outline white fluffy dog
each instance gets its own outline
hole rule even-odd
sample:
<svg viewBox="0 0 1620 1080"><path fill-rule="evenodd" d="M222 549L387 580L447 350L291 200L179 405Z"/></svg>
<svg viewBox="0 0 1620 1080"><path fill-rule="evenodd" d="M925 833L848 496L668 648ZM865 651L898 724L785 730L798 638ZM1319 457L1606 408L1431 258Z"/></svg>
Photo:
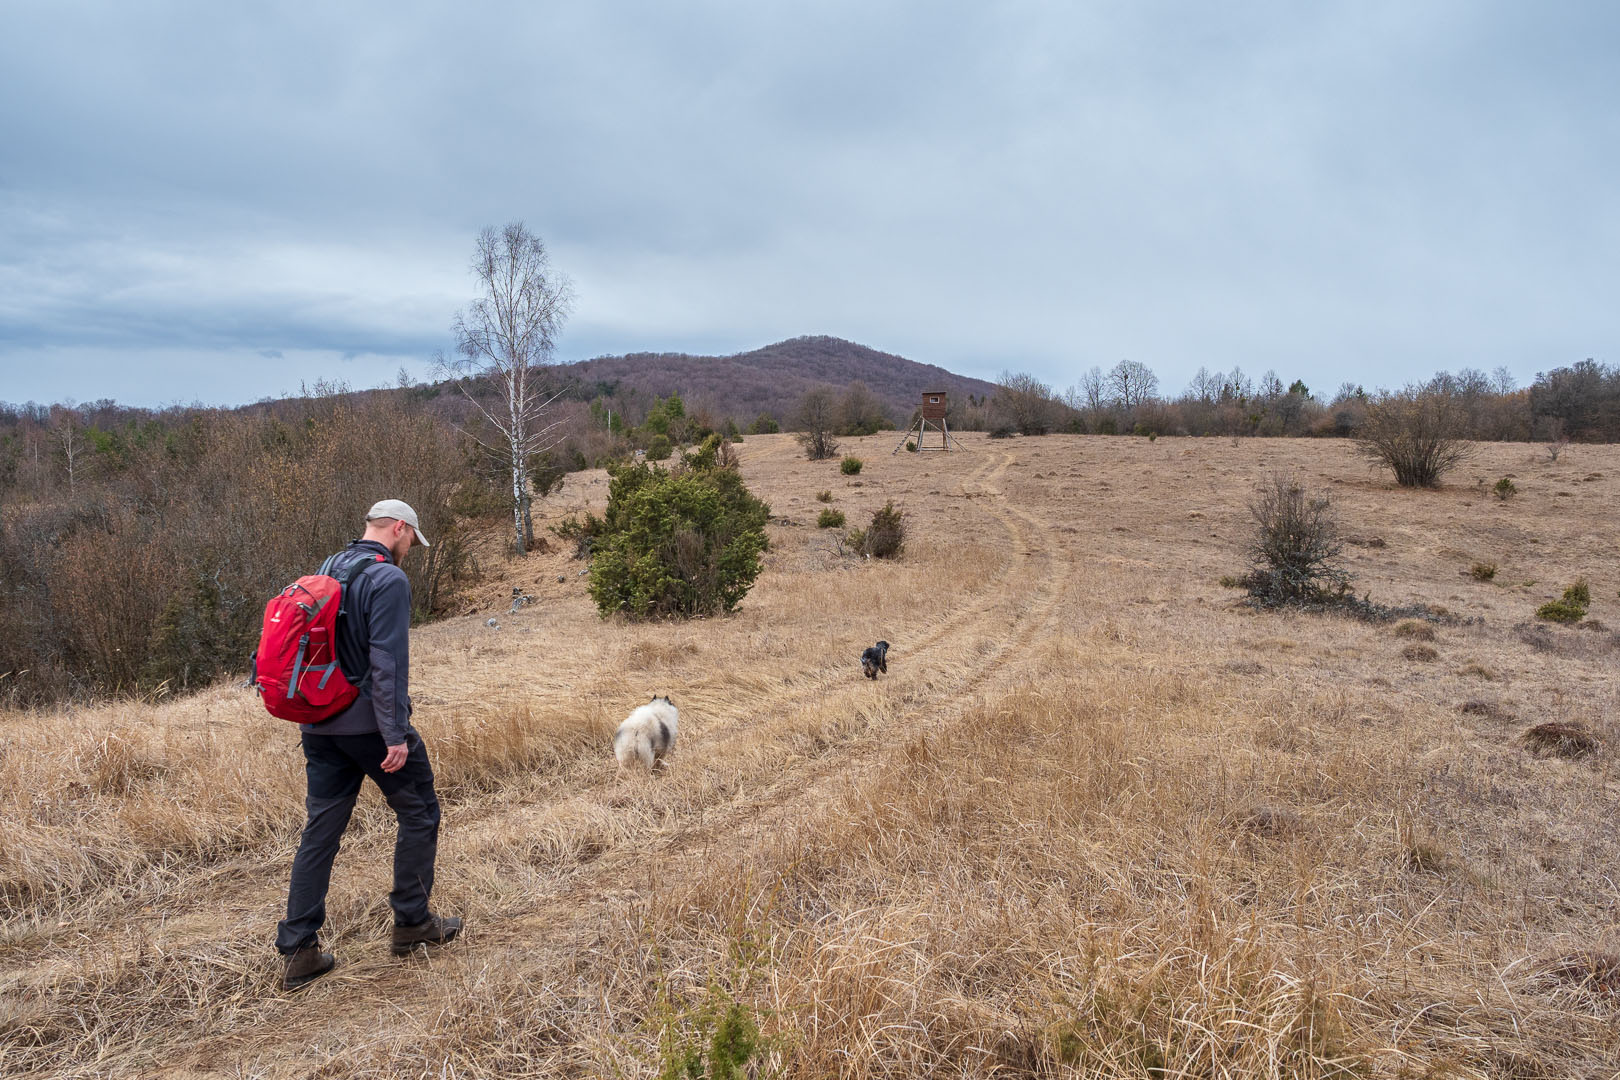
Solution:
<svg viewBox="0 0 1620 1080"><path fill-rule="evenodd" d="M614 736L614 752L621 768L628 768L637 762L650 770L673 750L678 731L678 712L671 699L666 696L654 696L650 702L634 709L618 728Z"/></svg>

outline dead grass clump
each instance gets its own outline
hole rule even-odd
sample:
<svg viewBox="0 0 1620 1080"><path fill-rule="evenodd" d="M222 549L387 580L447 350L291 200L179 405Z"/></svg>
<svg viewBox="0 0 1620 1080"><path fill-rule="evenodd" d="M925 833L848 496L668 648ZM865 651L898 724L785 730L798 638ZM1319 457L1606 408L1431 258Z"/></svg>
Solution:
<svg viewBox="0 0 1620 1080"><path fill-rule="evenodd" d="M1539 756L1551 755L1572 759L1580 759L1595 753L1601 748L1601 741L1598 736L1581 725L1563 722L1547 722L1531 727L1521 738L1529 750Z"/></svg>
<svg viewBox="0 0 1620 1080"><path fill-rule="evenodd" d="M231 855L252 851L291 829L302 810L302 769L264 746L293 726L265 717L215 735L131 724L118 708L106 726L67 743L52 719L12 722L0 747L0 836L0 890L9 913L23 920L63 920L121 905L131 896L162 887L171 866L189 861L204 866Z"/></svg>
<svg viewBox="0 0 1620 1080"><path fill-rule="evenodd" d="M88 772L92 789L104 796L124 796L163 775L167 770L163 762L144 747L131 733L114 731L94 743L88 752Z"/></svg>
<svg viewBox="0 0 1620 1080"><path fill-rule="evenodd" d="M611 722L560 709L538 714L531 704L519 700L491 703L477 710L446 711L427 737L440 797L457 798L469 793L496 791L515 778L550 769L584 755L604 753L611 736Z"/></svg>
<svg viewBox="0 0 1620 1080"><path fill-rule="evenodd" d="M643 640L631 644L625 652L624 664L628 670L648 670L659 667L668 668L684 663L700 653L699 646L694 642L687 640Z"/></svg>
<svg viewBox="0 0 1620 1080"><path fill-rule="evenodd" d="M1556 653L1567 651L1561 646L1560 641L1547 626L1528 623L1522 623L1515 626L1514 631L1519 640L1537 651Z"/></svg>
<svg viewBox="0 0 1620 1080"><path fill-rule="evenodd" d="M1511 713L1495 702L1477 698L1467 700L1459 705L1459 711L1466 715L1479 716L1498 721L1507 721L1513 718Z"/></svg>
<svg viewBox="0 0 1620 1080"><path fill-rule="evenodd" d="M1401 654L1405 659L1416 662L1431 662L1438 659L1439 653L1434 647L1425 644L1413 643L1403 647Z"/></svg>
<svg viewBox="0 0 1620 1080"><path fill-rule="evenodd" d="M1476 580L1484 582L1493 580L1498 570L1497 564L1493 562L1474 562L1467 573Z"/></svg>
<svg viewBox="0 0 1620 1080"><path fill-rule="evenodd" d="M1420 620L1412 619L1405 619L1397 623L1393 628L1392 633L1397 637L1411 639L1417 641L1434 641L1436 637L1435 629L1429 624Z"/></svg>
<svg viewBox="0 0 1620 1080"><path fill-rule="evenodd" d="M1487 681L1496 681L1501 677L1496 671L1488 666L1475 662L1470 662L1459 669L1458 675L1475 677Z"/></svg>
<svg viewBox="0 0 1620 1080"><path fill-rule="evenodd" d="M1140 957L1143 968L1133 979L1104 965L1097 978L1059 1002L1062 1012L1046 1026L1045 1060L1072 1068L1078 1076L1147 1077L1230 1075L1348 1078L1361 1075L1365 1063L1350 1047L1337 996L1311 980L1301 980L1273 967L1276 958L1266 957L1252 975L1242 969L1245 960L1254 964L1262 950L1240 948L1213 957L1198 949ZM1206 1074L1200 1066L1213 1060L1233 1068L1218 1074ZM1032 1070L1030 1075L1048 1075L1048 1070Z"/></svg>
<svg viewBox="0 0 1620 1080"><path fill-rule="evenodd" d="M1241 822L1242 828L1255 835L1270 839L1279 839L1297 835L1303 827L1303 820L1297 812L1281 807L1262 805L1251 809L1243 815Z"/></svg>
<svg viewBox="0 0 1620 1080"><path fill-rule="evenodd" d="M1620 954L1594 951L1571 953L1559 958L1547 966L1543 977L1557 985L1600 997L1620 997Z"/></svg>
<svg viewBox="0 0 1620 1080"><path fill-rule="evenodd" d="M1602 632L1582 634L1556 629L1545 623L1526 622L1514 625L1514 634L1521 641L1536 651L1573 659L1602 660L1620 649L1620 634Z"/></svg>
<svg viewBox="0 0 1620 1080"><path fill-rule="evenodd" d="M1397 835L1402 863L1407 870L1422 874L1439 874L1444 872L1449 864L1446 853L1440 842L1420 827L1418 822L1410 813L1398 813L1397 818Z"/></svg>

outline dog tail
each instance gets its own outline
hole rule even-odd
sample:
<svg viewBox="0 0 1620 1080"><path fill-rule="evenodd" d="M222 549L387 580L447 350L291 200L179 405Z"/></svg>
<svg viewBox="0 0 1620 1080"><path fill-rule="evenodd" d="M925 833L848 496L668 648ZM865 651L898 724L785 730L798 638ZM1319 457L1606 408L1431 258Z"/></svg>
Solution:
<svg viewBox="0 0 1620 1080"><path fill-rule="evenodd" d="M643 727L623 730L616 733L614 741L614 752L620 767L629 768L638 762L648 770L654 766L655 754L650 735Z"/></svg>

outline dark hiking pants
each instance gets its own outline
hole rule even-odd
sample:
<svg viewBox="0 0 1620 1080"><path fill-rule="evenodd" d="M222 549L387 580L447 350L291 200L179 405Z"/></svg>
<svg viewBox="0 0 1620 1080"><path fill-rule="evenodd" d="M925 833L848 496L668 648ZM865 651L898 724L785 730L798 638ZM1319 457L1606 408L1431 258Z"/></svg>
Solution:
<svg viewBox="0 0 1620 1080"><path fill-rule="evenodd" d="M408 759L399 771L389 774L380 769L387 750L381 735L302 735L308 785L306 803L308 818L292 868L286 919L279 924L276 945L283 954L314 943L325 920L325 903L332 867L364 778L369 776L381 789L398 820L393 885L389 900L397 924L418 924L428 919L440 814L430 762L421 737L412 729L407 736Z"/></svg>

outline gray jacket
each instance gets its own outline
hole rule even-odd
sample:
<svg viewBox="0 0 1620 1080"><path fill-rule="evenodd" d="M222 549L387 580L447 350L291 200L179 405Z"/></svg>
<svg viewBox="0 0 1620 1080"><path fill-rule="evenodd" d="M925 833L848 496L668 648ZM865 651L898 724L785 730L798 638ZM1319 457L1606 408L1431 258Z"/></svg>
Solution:
<svg viewBox="0 0 1620 1080"><path fill-rule="evenodd" d="M338 616L336 637L339 666L347 679L361 691L351 707L325 721L303 727L304 732L323 735L349 735L379 733L387 746L406 742L412 708L408 691L409 669L409 635L413 593L408 579L384 546L374 541L353 541L339 557L364 554L375 560L356 571L344 591L342 613Z"/></svg>

